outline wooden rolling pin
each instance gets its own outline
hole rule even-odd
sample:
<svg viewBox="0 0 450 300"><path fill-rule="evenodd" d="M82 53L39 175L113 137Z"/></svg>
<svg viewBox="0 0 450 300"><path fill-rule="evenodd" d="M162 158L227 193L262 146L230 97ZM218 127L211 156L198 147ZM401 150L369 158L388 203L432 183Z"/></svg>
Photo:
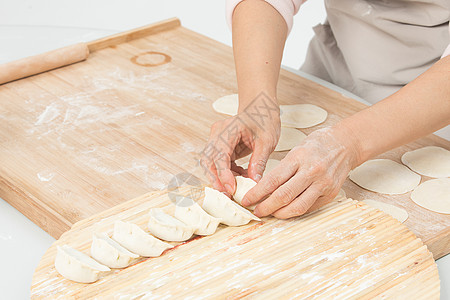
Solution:
<svg viewBox="0 0 450 300"><path fill-rule="evenodd" d="M11 62L0 65L0 85L12 81L44 72L64 66L83 61L89 56L89 51L87 43L77 43L79 44L72 45L33 56L28 57Z"/></svg>

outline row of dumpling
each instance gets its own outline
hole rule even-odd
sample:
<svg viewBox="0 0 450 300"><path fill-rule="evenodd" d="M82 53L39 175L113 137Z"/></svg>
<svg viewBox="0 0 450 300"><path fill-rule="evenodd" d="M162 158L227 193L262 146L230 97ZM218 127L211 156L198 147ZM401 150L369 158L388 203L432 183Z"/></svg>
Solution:
<svg viewBox="0 0 450 300"><path fill-rule="evenodd" d="M261 221L246 209L242 207L222 193L205 186L205 195L202 207L190 198L180 196L176 202L174 217L168 214L160 208L154 208L150 209L148 225L149 234L133 223L120 221L115 221L112 239L107 233L94 233L91 248L91 257L66 245L57 248L57 255L55 261L55 268L61 275L70 280L85 283L91 283L97 281L102 272L110 271L110 268L124 268L130 265L133 260L139 257L158 257L166 250L174 246L160 240L176 242L186 241L194 235L210 235L215 233L217 228L220 223L230 226L239 226L247 224L252 220ZM236 176L236 191L233 197L236 202L241 203L243 196L256 184L252 179Z"/></svg>

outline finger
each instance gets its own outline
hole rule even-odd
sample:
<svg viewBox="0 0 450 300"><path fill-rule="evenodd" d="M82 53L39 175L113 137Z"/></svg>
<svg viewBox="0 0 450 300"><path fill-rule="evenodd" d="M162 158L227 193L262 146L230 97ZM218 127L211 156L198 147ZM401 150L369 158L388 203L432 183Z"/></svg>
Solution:
<svg viewBox="0 0 450 300"><path fill-rule="evenodd" d="M296 197L306 190L311 183L311 182L308 178L307 180L303 174L298 173L274 191L267 199L263 201L255 208L254 213L256 216L263 217L271 214L285 206L289 205Z"/></svg>
<svg viewBox="0 0 450 300"><path fill-rule="evenodd" d="M224 187L221 183L218 177L216 168L214 163L213 160L209 159L206 157L202 157L200 161L200 164L203 169L206 176L213 188L222 192L226 191Z"/></svg>
<svg viewBox="0 0 450 300"><path fill-rule="evenodd" d="M261 179L258 184L248 191L244 197L241 203L245 206L250 206L255 204L259 202L267 196L271 194L278 188L296 174L297 169L295 165L289 161L284 160L268 174Z"/></svg>
<svg viewBox="0 0 450 300"><path fill-rule="evenodd" d="M308 211L315 202L320 197L322 192L320 188L319 189L316 185L312 185L308 188L288 205L279 209L273 213L273 216L280 219L287 219L293 217L302 215Z"/></svg>
<svg viewBox="0 0 450 300"><path fill-rule="evenodd" d="M328 204L334 201L335 199L335 197L330 197L330 195L326 196L323 196L319 197L307 211L306 213L309 213L315 211Z"/></svg>
<svg viewBox="0 0 450 300"><path fill-rule="evenodd" d="M216 157L214 161L217 172L218 178L221 183L225 188L225 189L230 195L234 194L235 186L235 181L234 176L231 170L231 161L229 153L225 152L220 152L218 156Z"/></svg>
<svg viewBox="0 0 450 300"><path fill-rule="evenodd" d="M262 142L264 141L258 140L256 144L253 152L250 158L248 170L249 177L258 182L261 180L267 161L272 151L271 146L267 143Z"/></svg>

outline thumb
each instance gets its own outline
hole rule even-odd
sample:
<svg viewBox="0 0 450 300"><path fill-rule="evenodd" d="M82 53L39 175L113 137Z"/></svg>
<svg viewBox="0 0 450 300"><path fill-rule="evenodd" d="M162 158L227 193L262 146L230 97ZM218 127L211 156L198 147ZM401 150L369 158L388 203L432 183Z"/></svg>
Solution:
<svg viewBox="0 0 450 300"><path fill-rule="evenodd" d="M248 169L248 176L257 182L259 182L265 169L267 161L272 151L268 144L261 141L258 141L255 146L255 148L250 159Z"/></svg>

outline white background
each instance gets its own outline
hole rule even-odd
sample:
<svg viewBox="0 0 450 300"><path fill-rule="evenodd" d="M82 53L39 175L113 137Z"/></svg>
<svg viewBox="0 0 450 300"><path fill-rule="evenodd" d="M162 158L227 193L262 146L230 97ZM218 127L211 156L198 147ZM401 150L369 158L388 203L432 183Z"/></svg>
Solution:
<svg viewBox="0 0 450 300"><path fill-rule="evenodd" d="M182 0L148 1L130 0L126 1L110 0L80 0L76 1L46 0L0 0L0 63L43 52L80 41L90 41L107 35L141 26L172 17L179 17L183 26L231 46L231 35L225 21L224 0ZM28 299L29 289L33 272L45 250L50 246L54 239L47 234L0 198L0 299ZM310 0L303 7L295 19L295 24L287 43L283 60L283 65L298 69L304 59L308 42L313 34L311 27L326 19L322 0ZM442 285L442 299L450 298L450 256L438 261Z"/></svg>

